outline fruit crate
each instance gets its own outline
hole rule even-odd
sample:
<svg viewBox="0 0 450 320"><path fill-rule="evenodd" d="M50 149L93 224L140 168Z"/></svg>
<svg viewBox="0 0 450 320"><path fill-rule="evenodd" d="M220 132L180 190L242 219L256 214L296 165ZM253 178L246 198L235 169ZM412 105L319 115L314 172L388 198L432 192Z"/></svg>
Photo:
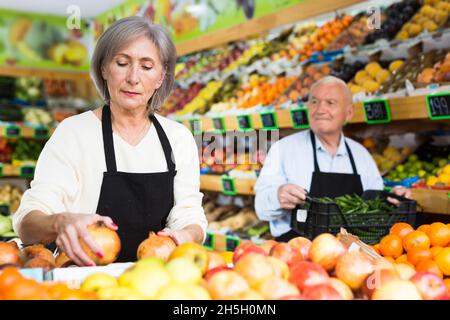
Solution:
<svg viewBox="0 0 450 320"><path fill-rule="evenodd" d="M416 202L393 194L385 191L373 190L366 190L361 197L364 201L376 199L378 197L387 201L388 196L400 200L400 205L392 212L363 213L359 212L351 213L342 213L339 207L336 203L321 203L314 199L311 199L307 213L307 218L305 224L305 236L312 239L320 234L325 233L338 234L341 227L344 227L348 232L357 236L364 242L370 244L378 243L382 237L389 233L390 228L397 222L405 222L414 225L416 218Z"/></svg>

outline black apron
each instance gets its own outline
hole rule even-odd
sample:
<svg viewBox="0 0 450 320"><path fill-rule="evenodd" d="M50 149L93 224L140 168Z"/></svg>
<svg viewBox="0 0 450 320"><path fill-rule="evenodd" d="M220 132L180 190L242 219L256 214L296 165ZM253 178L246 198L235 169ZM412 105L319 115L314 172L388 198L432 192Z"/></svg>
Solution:
<svg viewBox="0 0 450 320"><path fill-rule="evenodd" d="M351 151L346 141L345 143L346 149L348 153L353 172L352 174L336 173L329 173L321 172L318 164L316 150L316 141L314 133L310 131L311 144L313 148L314 164L314 172L313 172L309 195L311 198L320 197L329 197L333 198L350 194L356 194L360 195L363 193L363 189L360 176L357 171L354 159ZM305 227L306 223L297 221L297 211L295 208L291 214L291 225L292 229L286 233L276 238L277 241L285 242L297 236L305 236Z"/></svg>
<svg viewBox="0 0 450 320"><path fill-rule="evenodd" d="M122 247L117 262L124 262L137 261L137 249L140 243L148 237L150 231L159 231L165 227L167 218L174 204L174 178L176 174L175 165L172 159L172 149L165 133L155 116L151 115L150 119L156 130L163 149L168 169L168 172L148 173L129 173L117 171L114 147L110 108L107 104L103 109L102 118L103 141L105 153L107 172L104 172L100 195L96 213L110 217L119 227L118 231Z"/></svg>

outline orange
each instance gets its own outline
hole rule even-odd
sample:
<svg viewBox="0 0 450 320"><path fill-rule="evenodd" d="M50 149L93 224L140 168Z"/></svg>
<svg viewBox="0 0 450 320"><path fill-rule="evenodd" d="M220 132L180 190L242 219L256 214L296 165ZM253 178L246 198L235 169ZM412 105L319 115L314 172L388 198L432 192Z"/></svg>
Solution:
<svg viewBox="0 0 450 320"><path fill-rule="evenodd" d="M381 240L380 245L380 253L385 257L391 257L395 259L402 255L403 251L402 244L402 239L397 235L387 235Z"/></svg>
<svg viewBox="0 0 450 320"><path fill-rule="evenodd" d="M437 255L443 248L439 246L434 246L436 247L432 247L430 250L432 254L433 260Z"/></svg>
<svg viewBox="0 0 450 320"><path fill-rule="evenodd" d="M50 297L50 299L55 300L61 300L61 297L66 294L66 292L70 290L66 284L58 283L51 285L47 288L47 291Z"/></svg>
<svg viewBox="0 0 450 320"><path fill-rule="evenodd" d="M14 284L14 283L23 279L23 277L20 272L16 268L12 267L5 267L5 268L1 270L0 277L0 295L2 295L2 292L9 290L9 287Z"/></svg>
<svg viewBox="0 0 450 320"><path fill-rule="evenodd" d="M431 245L434 246L438 246L445 247L450 241L450 228L446 225L440 222L436 222L431 224L429 229L427 232L427 234L430 240Z"/></svg>
<svg viewBox="0 0 450 320"><path fill-rule="evenodd" d="M420 260L416 267L415 267L417 272L429 272L434 273L440 277L441 278L443 278L443 275L439 267L436 262L430 259L425 259L427 258Z"/></svg>
<svg viewBox="0 0 450 320"><path fill-rule="evenodd" d="M408 261L414 265L415 265L422 259L432 259L432 254L430 250L429 249L425 249L418 247L417 247L408 251L407 256Z"/></svg>
<svg viewBox="0 0 450 320"><path fill-rule="evenodd" d="M396 261L398 263L403 263L408 262L407 255L408 254L403 254L397 258Z"/></svg>
<svg viewBox="0 0 450 320"><path fill-rule="evenodd" d="M446 278L448 279L444 279L444 284L446 285L447 289L447 290L450 294L450 278Z"/></svg>
<svg viewBox="0 0 450 320"><path fill-rule="evenodd" d="M409 252L412 248L419 248L428 249L430 246L430 241L428 237L425 232L419 231L412 231L403 238L403 246L405 250L405 251Z"/></svg>
<svg viewBox="0 0 450 320"><path fill-rule="evenodd" d="M450 247L448 247L441 250L434 260L438 265L440 269L445 276L450 276Z"/></svg>
<svg viewBox="0 0 450 320"><path fill-rule="evenodd" d="M6 300L42 300L42 289L36 281L28 279L22 279L13 283L3 294L3 298Z"/></svg>
<svg viewBox="0 0 450 320"><path fill-rule="evenodd" d="M395 223L391 228L389 234L392 235L396 235L402 238L414 230L412 226L408 224L403 222L398 222L400 223Z"/></svg>
<svg viewBox="0 0 450 320"><path fill-rule="evenodd" d="M417 229L418 231L422 231L426 233L427 233L430 227L430 225L429 224L425 224L423 225L422 225L418 228Z"/></svg>
<svg viewBox="0 0 450 320"><path fill-rule="evenodd" d="M379 254L380 254L379 245L380 244L376 244L371 246L374 251Z"/></svg>

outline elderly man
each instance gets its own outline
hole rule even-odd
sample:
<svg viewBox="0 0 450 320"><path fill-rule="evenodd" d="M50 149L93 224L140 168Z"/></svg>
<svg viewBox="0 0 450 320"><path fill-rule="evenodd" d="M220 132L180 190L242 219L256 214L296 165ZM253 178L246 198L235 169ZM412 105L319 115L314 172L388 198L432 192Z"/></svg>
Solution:
<svg viewBox="0 0 450 320"><path fill-rule="evenodd" d="M343 125L353 117L352 95L345 82L337 78L329 76L322 79L312 85L309 100L307 104L309 111L310 130L306 130L289 136L275 143L271 148L255 187L256 192L255 205L257 215L262 220L269 221L272 235L279 241L287 241L302 234L291 229L291 212L298 205L304 203L307 193L312 197L336 197L348 194L362 194L365 189L383 190L383 182L377 167L369 152L360 144L343 136ZM306 213L303 209L297 212L297 226L303 227L306 219ZM410 191L406 189L395 189L395 194L410 197ZM389 198L391 202L396 203L395 199Z"/></svg>

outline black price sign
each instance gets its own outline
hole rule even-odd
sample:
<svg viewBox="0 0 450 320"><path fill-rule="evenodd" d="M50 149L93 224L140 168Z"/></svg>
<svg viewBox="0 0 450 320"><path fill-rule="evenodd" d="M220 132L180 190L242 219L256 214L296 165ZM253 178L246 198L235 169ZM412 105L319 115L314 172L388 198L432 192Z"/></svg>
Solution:
<svg viewBox="0 0 450 320"><path fill-rule="evenodd" d="M10 214L10 208L9 204L0 204L0 215L2 215L6 216Z"/></svg>
<svg viewBox="0 0 450 320"><path fill-rule="evenodd" d="M273 130L278 129L278 125L275 113L273 112L265 112L260 114L261 118L262 125L263 129L268 130Z"/></svg>
<svg viewBox="0 0 450 320"><path fill-rule="evenodd" d="M212 119L213 123L214 130L220 133L222 133L226 131L225 125L225 121L223 117L217 117Z"/></svg>
<svg viewBox="0 0 450 320"><path fill-rule="evenodd" d="M35 169L35 167L33 166L24 166L20 167L20 176L23 177L33 177Z"/></svg>
<svg viewBox="0 0 450 320"><path fill-rule="evenodd" d="M227 195L236 195L235 183L234 178L223 176L221 177L222 187L222 192Z"/></svg>
<svg viewBox="0 0 450 320"><path fill-rule="evenodd" d="M205 240L203 244L203 246L210 249L214 249L215 245L215 235L211 233L207 232L206 235Z"/></svg>
<svg viewBox="0 0 450 320"><path fill-rule="evenodd" d="M9 126L5 128L5 133L4 135L9 138L16 138L20 137L21 133L21 131L20 127L16 126Z"/></svg>
<svg viewBox="0 0 450 320"><path fill-rule="evenodd" d="M363 104L364 111L366 119L366 123L371 124L388 123L391 121L391 117L389 105L388 101L381 99L382 100L377 100L365 101Z"/></svg>
<svg viewBox="0 0 450 320"><path fill-rule="evenodd" d="M240 239L239 238L231 237L226 237L226 251L231 251L233 252L239 244L240 243Z"/></svg>
<svg viewBox="0 0 450 320"><path fill-rule="evenodd" d="M450 93L442 93L429 95L426 98L430 119L435 120L450 119Z"/></svg>
<svg viewBox="0 0 450 320"><path fill-rule="evenodd" d="M250 115L239 115L241 116L237 116L238 126L239 130L244 131L249 131L253 130L253 127Z"/></svg>
<svg viewBox="0 0 450 320"><path fill-rule="evenodd" d="M43 127L39 127L34 129L34 138L39 139L44 139L48 138L49 134L49 132L48 128Z"/></svg>
<svg viewBox="0 0 450 320"><path fill-rule="evenodd" d="M291 118L293 124L293 128L298 129L310 128L309 127L309 125L308 112L306 108L298 108L290 110Z"/></svg>
<svg viewBox="0 0 450 320"><path fill-rule="evenodd" d="M191 129L191 130L194 135L201 134L202 130L201 127L201 123L200 119L190 119L189 121Z"/></svg>

